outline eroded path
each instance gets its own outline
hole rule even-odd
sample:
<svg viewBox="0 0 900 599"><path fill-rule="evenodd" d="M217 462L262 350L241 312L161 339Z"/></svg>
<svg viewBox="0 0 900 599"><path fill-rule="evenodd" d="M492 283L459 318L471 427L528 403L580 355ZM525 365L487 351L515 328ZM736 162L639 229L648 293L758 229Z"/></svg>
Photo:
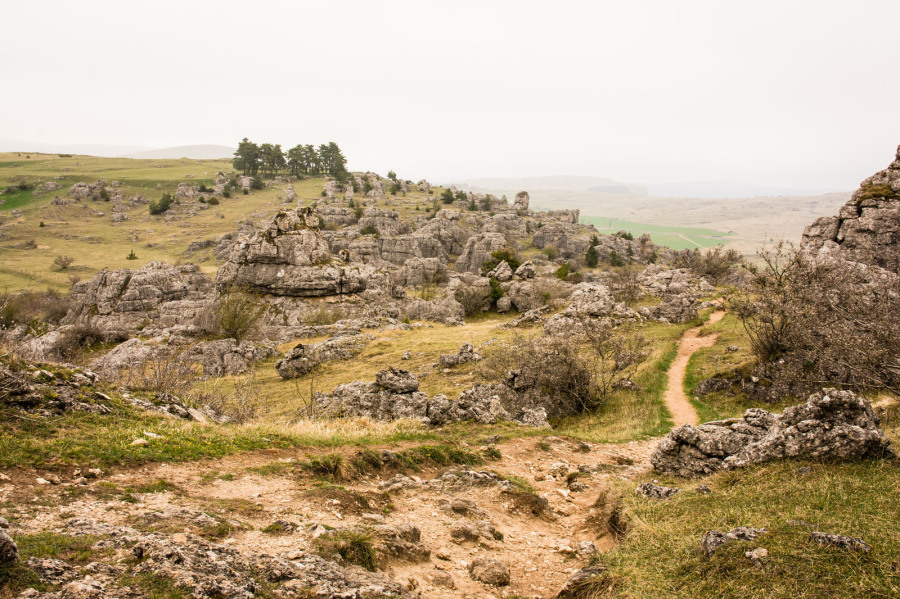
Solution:
<svg viewBox="0 0 900 599"><path fill-rule="evenodd" d="M684 381L689 360L696 351L702 348L712 346L718 338L717 334L700 336L701 329L707 324L713 324L720 321L726 312L719 310L712 313L708 322L703 325L687 330L679 342L677 354L668 371L668 383L664 398L665 403L671 414L675 428L684 424L698 425L699 421L698 414L684 392Z"/></svg>

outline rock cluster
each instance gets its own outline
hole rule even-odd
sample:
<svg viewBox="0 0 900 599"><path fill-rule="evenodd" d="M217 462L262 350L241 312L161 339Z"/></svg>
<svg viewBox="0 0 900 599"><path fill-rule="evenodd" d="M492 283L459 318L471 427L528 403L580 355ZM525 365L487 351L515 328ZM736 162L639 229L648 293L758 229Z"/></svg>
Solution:
<svg viewBox="0 0 900 599"><path fill-rule="evenodd" d="M441 355L439 361L441 365L446 367L459 365L470 362L477 362L483 359L483 356L479 353L475 352L474 346L470 343L465 343L460 348L458 352L454 354L447 354Z"/></svg>
<svg viewBox="0 0 900 599"><path fill-rule="evenodd" d="M888 439L879 427L879 420L870 404L850 391L827 389L822 393L812 395L806 403L788 408L779 416L757 408L749 409L742 418L711 422L696 426L684 425L670 432L660 443L650 459L656 471L687 477L706 475L722 469L736 468L783 458L828 458L848 461L893 456Z"/></svg>
<svg viewBox="0 0 900 599"><path fill-rule="evenodd" d="M705 556L708 558L713 556L719 547L727 543L735 541L747 541L754 540L760 535L768 532L765 528L739 527L726 532L715 530L707 531L703 536L701 542L701 548Z"/></svg>
<svg viewBox="0 0 900 599"><path fill-rule="evenodd" d="M391 368L377 372L375 383L359 381L340 385L330 394L316 394L315 399L316 406L322 413L333 416L363 416L384 421L406 418L416 419L432 425L440 425L450 422L468 420L485 423L494 423L501 420L513 420L535 426L546 426L546 412L539 409L523 409L508 411L504 405L514 404L514 394L509 388L502 385L476 385L460 394L456 400L451 400L444 395L429 396L419 390L418 379L408 371L396 368Z"/></svg>

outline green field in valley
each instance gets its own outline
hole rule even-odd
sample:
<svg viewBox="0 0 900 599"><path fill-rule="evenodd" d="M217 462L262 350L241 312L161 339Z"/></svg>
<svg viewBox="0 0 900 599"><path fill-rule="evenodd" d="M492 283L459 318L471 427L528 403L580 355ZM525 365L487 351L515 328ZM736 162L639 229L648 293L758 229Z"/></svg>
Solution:
<svg viewBox="0 0 900 599"><path fill-rule="evenodd" d="M681 227L640 223L603 217L582 215L579 221L585 224L594 225L601 234L612 234L622 230L628 231L636 237L645 233L649 234L654 243L677 249L708 248L728 243L730 234L726 232L703 228Z"/></svg>

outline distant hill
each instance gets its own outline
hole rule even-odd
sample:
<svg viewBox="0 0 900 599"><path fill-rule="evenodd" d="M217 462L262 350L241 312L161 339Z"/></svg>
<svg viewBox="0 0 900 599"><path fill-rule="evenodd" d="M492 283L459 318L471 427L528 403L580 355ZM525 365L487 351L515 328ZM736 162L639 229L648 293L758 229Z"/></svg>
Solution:
<svg viewBox="0 0 900 599"><path fill-rule="evenodd" d="M185 145L159 149L150 149L121 155L122 157L140 159L175 159L179 158L200 159L208 159L231 158L237 148L218 145Z"/></svg>
<svg viewBox="0 0 900 599"><path fill-rule="evenodd" d="M52 154L61 153L77 155L87 155L105 157L114 157L151 149L146 146L140 146L84 143L74 144L66 143L39 142L9 138L0 138L0 152L43 153L48 153Z"/></svg>

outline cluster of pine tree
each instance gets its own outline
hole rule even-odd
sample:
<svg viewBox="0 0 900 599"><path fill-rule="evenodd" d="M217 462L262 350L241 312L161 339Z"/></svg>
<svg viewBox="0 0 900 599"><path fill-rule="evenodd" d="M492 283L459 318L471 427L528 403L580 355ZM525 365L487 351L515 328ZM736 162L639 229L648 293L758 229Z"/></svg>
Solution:
<svg viewBox="0 0 900 599"><path fill-rule="evenodd" d="M285 154L280 144L257 144L244 138L240 143L232 161L234 168L248 176L275 176L284 169L296 176L307 174L327 174L333 176L342 184L350 180L350 175L346 168L346 159L337 144L333 141L316 147L310 144L299 144L291 148Z"/></svg>

